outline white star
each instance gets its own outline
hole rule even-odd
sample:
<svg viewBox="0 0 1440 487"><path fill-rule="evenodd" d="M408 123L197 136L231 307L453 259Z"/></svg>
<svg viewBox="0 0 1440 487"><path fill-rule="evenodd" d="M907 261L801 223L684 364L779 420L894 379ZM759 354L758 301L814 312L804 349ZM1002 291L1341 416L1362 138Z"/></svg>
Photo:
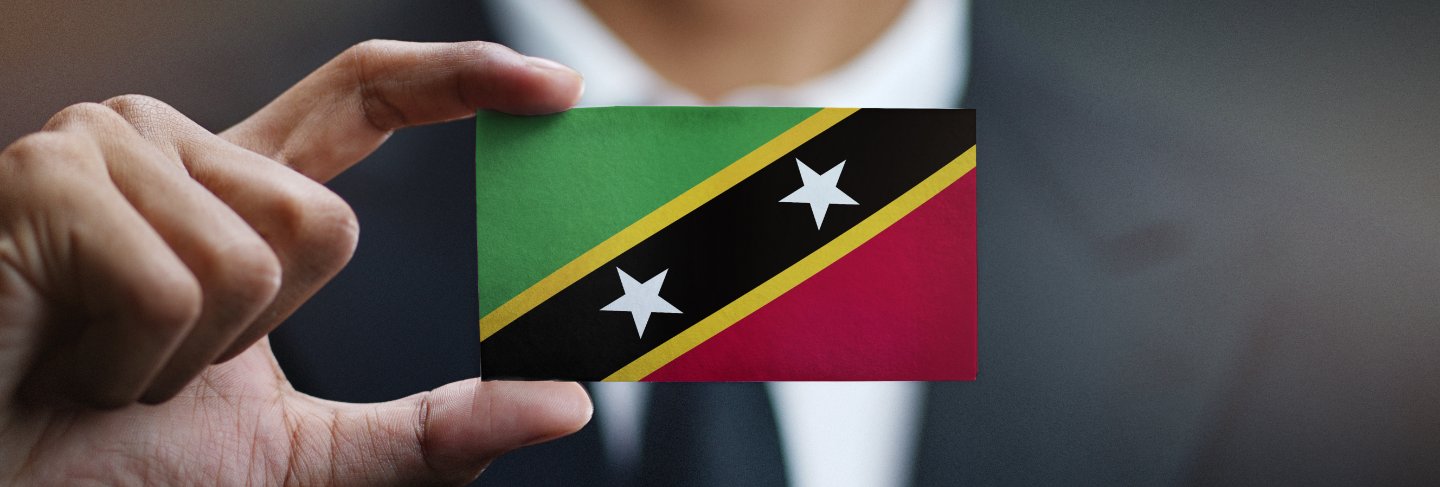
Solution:
<svg viewBox="0 0 1440 487"><path fill-rule="evenodd" d="M820 228L829 205L854 205L859 204L837 188L838 181L846 161L843 161L823 174L819 174L797 158L796 161L801 175L803 186L784 198L779 202L792 203L805 203L809 204L818 229Z"/></svg>
<svg viewBox="0 0 1440 487"><path fill-rule="evenodd" d="M601 311L627 311L631 313L640 337L642 337L651 313L682 313L658 295L669 269L661 272L644 283L640 283L622 270L616 267L624 290L624 295L602 308Z"/></svg>

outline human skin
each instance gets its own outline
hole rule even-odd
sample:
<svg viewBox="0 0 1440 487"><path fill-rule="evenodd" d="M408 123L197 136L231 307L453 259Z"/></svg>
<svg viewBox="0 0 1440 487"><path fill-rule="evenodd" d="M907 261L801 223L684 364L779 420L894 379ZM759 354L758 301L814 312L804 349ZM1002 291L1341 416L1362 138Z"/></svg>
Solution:
<svg viewBox="0 0 1440 487"><path fill-rule="evenodd" d="M301 81L254 115L227 131L214 135L159 100L132 95L68 107L54 116L41 131L16 140L0 153L0 484L456 484L470 481L500 453L574 432L589 420L592 405L577 384L462 381L384 404L348 404L312 398L291 388L264 338L348 262L360 233L354 213L322 183L357 163L399 128L466 118L480 107L520 114L542 114L568 109L579 97L583 81L570 69L489 43L426 44L374 40L351 48Z"/></svg>
<svg viewBox="0 0 1440 487"><path fill-rule="evenodd" d="M890 27L909 1L905 0L639 0L615 1L581 0L584 4L660 76L707 101L717 101L736 89L751 86L789 86L809 81L841 66L869 47Z"/></svg>

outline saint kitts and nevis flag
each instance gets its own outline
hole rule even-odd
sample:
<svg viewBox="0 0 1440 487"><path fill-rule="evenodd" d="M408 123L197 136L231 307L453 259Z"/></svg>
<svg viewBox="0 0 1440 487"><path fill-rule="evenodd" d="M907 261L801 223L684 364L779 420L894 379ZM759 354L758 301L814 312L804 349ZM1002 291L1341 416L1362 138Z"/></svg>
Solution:
<svg viewBox="0 0 1440 487"><path fill-rule="evenodd" d="M552 116L520 117L481 111L477 120L477 208L480 306L481 376L487 379L546 379L596 381L954 380L973 380L977 366L975 119L973 110L802 108L609 107L576 109Z"/></svg>

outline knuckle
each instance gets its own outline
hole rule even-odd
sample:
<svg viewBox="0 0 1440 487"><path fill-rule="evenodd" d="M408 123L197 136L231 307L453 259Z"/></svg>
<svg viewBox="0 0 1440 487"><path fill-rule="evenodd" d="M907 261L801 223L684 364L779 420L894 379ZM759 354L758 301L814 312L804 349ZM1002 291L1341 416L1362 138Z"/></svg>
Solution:
<svg viewBox="0 0 1440 487"><path fill-rule="evenodd" d="M394 56L402 51L406 43L400 41L380 39L371 39L353 45L345 50L337 57L337 61L349 70L361 75L365 74L365 66L374 65L380 63L385 59Z"/></svg>
<svg viewBox="0 0 1440 487"><path fill-rule="evenodd" d="M124 125L125 121L113 109L98 103L86 102L68 106L58 112L44 125L47 130L73 125L80 125L94 130L98 129L102 130L115 128Z"/></svg>
<svg viewBox="0 0 1440 487"><path fill-rule="evenodd" d="M245 308L260 307L275 299L275 292L279 291L282 270L274 251L258 236L254 236L208 250L204 256L204 291L210 298L233 303L249 304Z"/></svg>
<svg viewBox="0 0 1440 487"><path fill-rule="evenodd" d="M355 45L342 54L340 63L346 76L350 77L359 93L360 109L370 124L379 130L387 131L408 125L405 113L386 99L386 92L376 78L376 68L387 65L386 58L392 58L402 51L404 43L397 41L371 39Z"/></svg>
<svg viewBox="0 0 1440 487"><path fill-rule="evenodd" d="M203 292L198 282L188 273L183 275L167 274L162 276L152 277L136 297L133 308L134 318L140 325L169 334L186 329L198 319L203 307Z"/></svg>
<svg viewBox="0 0 1440 487"><path fill-rule="evenodd" d="M508 47L496 43L484 41L468 41L454 44L454 49L460 54L464 56L468 59L480 59L494 56L511 51Z"/></svg>
<svg viewBox="0 0 1440 487"><path fill-rule="evenodd" d="M165 103L152 97L136 94L127 94L110 98L100 104L122 115L129 113L146 113L158 111L169 107Z"/></svg>
<svg viewBox="0 0 1440 487"><path fill-rule="evenodd" d="M113 118L116 114L111 109L104 105L98 103L88 102L84 102L67 106L56 114L55 117L66 120L84 121L103 120L108 120Z"/></svg>
<svg viewBox="0 0 1440 487"><path fill-rule="evenodd" d="M282 275L282 267L276 255L264 241L256 237L214 252L211 258L212 288L229 298L246 303L258 308L269 303L278 291Z"/></svg>
<svg viewBox="0 0 1440 487"><path fill-rule="evenodd" d="M88 135L71 132L38 132L21 137L0 153L0 212L10 217L21 215L33 216L43 214L60 216L66 220L73 218L73 212L89 209L87 203L94 191L112 184L106 175L105 161L96 142Z"/></svg>
<svg viewBox="0 0 1440 487"><path fill-rule="evenodd" d="M93 148L93 143L86 137L70 133L52 132L37 132L22 137L11 144L4 152L7 158L26 162L59 158L68 159L88 154Z"/></svg>
<svg viewBox="0 0 1440 487"><path fill-rule="evenodd" d="M141 134L152 134L152 128L171 128L177 126L177 121L183 117L178 111L161 101L149 96L134 94L115 96L101 103L106 107L136 128Z"/></svg>
<svg viewBox="0 0 1440 487"><path fill-rule="evenodd" d="M356 44L347 49L342 55L342 57L355 58L370 58L376 56L382 56L394 51L402 42L398 41L381 39L370 39Z"/></svg>
<svg viewBox="0 0 1440 487"><path fill-rule="evenodd" d="M0 154L0 160L7 166L21 168L61 166L91 163L101 160L98 148L94 140L88 136L72 133L47 131L29 134L15 141Z"/></svg>
<svg viewBox="0 0 1440 487"><path fill-rule="evenodd" d="M359 227L358 219L349 205L337 195L316 184L314 188L308 191L289 193L276 203L276 219L281 222L301 263L312 267L314 271L326 272L337 270L348 262L353 254L358 241Z"/></svg>

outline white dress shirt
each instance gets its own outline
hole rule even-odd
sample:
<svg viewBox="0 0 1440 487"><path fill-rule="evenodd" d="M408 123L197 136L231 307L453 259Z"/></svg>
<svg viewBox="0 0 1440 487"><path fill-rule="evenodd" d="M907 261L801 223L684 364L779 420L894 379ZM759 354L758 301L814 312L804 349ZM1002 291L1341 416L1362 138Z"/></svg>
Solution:
<svg viewBox="0 0 1440 487"><path fill-rule="evenodd" d="M789 382L769 384L789 480L797 487L840 486L899 486L907 483L918 438L923 389L917 382ZM796 86L754 86L725 95L719 104L759 106L950 107L958 100L968 67L968 0L912 0L892 25L872 45L840 68ZM586 88L580 106L645 105L702 105L701 99L661 78L585 8L573 0L494 0L492 6L504 39L521 53L553 59L578 69L585 77ZM648 383L597 383L592 388L609 461L632 466L638 461Z"/></svg>

